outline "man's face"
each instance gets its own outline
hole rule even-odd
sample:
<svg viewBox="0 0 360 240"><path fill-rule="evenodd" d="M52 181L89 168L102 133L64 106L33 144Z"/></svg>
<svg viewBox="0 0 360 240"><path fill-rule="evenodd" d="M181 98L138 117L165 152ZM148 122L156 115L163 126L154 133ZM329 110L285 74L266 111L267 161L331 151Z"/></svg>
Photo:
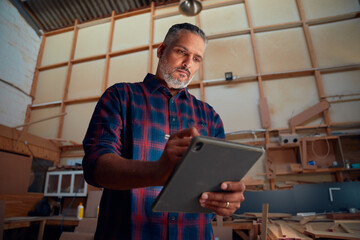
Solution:
<svg viewBox="0 0 360 240"><path fill-rule="evenodd" d="M169 88L179 89L184 88L188 85L199 68L199 66L202 61L205 49L205 43L203 39L199 36L195 34L185 30L178 33L178 37L174 40L168 46L164 44L160 45L157 52L159 59L159 73L161 78L165 80Z"/></svg>

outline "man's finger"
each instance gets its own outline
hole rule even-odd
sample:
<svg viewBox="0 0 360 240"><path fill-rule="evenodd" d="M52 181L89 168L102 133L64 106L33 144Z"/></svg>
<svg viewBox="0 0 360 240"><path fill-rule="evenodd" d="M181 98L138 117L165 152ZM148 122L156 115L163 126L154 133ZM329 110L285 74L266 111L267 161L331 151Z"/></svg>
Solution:
<svg viewBox="0 0 360 240"><path fill-rule="evenodd" d="M172 135L171 137L181 138L188 137L193 137L198 136L200 135L196 128L194 127L190 127L192 128L188 128L178 132Z"/></svg>
<svg viewBox="0 0 360 240"><path fill-rule="evenodd" d="M217 193L215 192L206 192L201 195L201 199L203 200L210 201L216 201L225 202L229 201L230 202L234 202L238 201L240 202L244 200L244 196L243 196L242 192L228 192L230 193L222 192Z"/></svg>
<svg viewBox="0 0 360 240"><path fill-rule="evenodd" d="M240 182L223 182L221 185L221 189L227 191L240 192L244 192L246 188L244 183L239 181Z"/></svg>

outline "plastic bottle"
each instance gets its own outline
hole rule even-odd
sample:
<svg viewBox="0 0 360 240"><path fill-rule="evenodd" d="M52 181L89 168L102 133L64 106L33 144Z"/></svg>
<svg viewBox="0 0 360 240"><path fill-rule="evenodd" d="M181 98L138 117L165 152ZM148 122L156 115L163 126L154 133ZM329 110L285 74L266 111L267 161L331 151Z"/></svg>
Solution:
<svg viewBox="0 0 360 240"><path fill-rule="evenodd" d="M84 213L84 205L83 207L82 203L80 203L77 210L77 218L79 219L83 219Z"/></svg>

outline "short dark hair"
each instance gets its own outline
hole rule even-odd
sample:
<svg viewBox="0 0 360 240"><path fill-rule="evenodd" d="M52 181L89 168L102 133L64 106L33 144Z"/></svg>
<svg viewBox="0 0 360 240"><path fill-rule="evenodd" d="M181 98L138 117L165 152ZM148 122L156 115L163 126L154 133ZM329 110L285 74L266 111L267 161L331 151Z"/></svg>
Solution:
<svg viewBox="0 0 360 240"><path fill-rule="evenodd" d="M192 24L188 23L182 23L180 24L176 24L171 27L168 31L164 39L164 43L166 44L173 41L176 36L177 38L178 33L185 30L188 31L189 31L199 36L204 40L205 44L207 44L207 39L205 33L198 27Z"/></svg>

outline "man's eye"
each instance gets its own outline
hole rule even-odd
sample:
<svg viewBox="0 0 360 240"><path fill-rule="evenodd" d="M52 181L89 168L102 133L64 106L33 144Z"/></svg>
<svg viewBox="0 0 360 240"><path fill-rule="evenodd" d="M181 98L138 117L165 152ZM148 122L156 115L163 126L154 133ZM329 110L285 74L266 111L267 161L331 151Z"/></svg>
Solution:
<svg viewBox="0 0 360 240"><path fill-rule="evenodd" d="M198 58L194 58L194 61L196 62L200 62L202 61Z"/></svg>
<svg viewBox="0 0 360 240"><path fill-rule="evenodd" d="M180 54L185 54L185 51L181 50L178 50L176 51Z"/></svg>

